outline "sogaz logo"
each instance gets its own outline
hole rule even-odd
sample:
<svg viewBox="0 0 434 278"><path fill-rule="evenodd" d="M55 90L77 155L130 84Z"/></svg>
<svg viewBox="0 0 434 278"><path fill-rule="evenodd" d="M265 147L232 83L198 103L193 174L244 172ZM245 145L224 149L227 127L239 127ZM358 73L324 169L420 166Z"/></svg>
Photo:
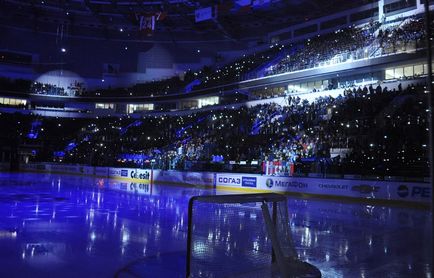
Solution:
<svg viewBox="0 0 434 278"><path fill-rule="evenodd" d="M268 188L272 188L274 184L274 181L270 178L269 177L266 181L266 185Z"/></svg>
<svg viewBox="0 0 434 278"><path fill-rule="evenodd" d="M237 177L226 177L222 176L224 177L219 177L218 180L219 183L227 184L231 184L240 185L241 183L241 179Z"/></svg>
<svg viewBox="0 0 434 278"><path fill-rule="evenodd" d="M121 175L123 177L127 177L128 175L128 170L121 170L120 176Z"/></svg>

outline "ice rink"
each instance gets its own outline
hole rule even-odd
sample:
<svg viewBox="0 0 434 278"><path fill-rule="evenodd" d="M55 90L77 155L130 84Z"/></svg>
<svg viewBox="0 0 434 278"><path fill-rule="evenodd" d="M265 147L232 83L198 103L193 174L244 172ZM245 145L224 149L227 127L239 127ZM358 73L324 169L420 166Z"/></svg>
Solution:
<svg viewBox="0 0 434 278"><path fill-rule="evenodd" d="M0 277L184 277L187 229L187 209L189 197L197 195L224 193L208 189L142 184L97 178L51 174L0 173ZM290 223L294 242L301 259L310 262L321 270L323 277L432 277L432 218L430 210L396 206L384 206L326 200L310 199L305 200L288 196ZM245 241L242 233L231 235Z"/></svg>

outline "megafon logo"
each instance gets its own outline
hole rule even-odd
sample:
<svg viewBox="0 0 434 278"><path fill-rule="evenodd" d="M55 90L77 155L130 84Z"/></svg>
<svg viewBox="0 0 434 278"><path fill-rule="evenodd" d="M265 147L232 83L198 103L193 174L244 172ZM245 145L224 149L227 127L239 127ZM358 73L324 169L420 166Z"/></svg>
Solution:
<svg viewBox="0 0 434 278"><path fill-rule="evenodd" d="M401 197L403 198L408 196L409 194L409 190L407 186L405 185L400 185L397 190L397 194Z"/></svg>
<svg viewBox="0 0 434 278"><path fill-rule="evenodd" d="M274 183L274 181L270 178L269 177L266 181L266 186L269 188L273 187Z"/></svg>

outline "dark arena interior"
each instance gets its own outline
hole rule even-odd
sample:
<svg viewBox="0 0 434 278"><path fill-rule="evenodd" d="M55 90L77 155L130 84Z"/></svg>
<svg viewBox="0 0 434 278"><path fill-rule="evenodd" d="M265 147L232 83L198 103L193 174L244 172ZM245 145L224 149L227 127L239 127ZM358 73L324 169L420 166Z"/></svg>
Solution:
<svg viewBox="0 0 434 278"><path fill-rule="evenodd" d="M433 277L432 203L433 165L433 74L434 0L41 0L0 0L0 277L334 277Z"/></svg>

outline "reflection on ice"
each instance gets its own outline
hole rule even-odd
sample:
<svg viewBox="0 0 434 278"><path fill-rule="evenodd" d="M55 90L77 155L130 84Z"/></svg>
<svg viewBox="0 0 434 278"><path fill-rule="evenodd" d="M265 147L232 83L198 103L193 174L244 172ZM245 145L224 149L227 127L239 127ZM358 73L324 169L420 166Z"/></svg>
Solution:
<svg viewBox="0 0 434 278"><path fill-rule="evenodd" d="M131 262L160 254L186 253L187 205L190 196L216 193L209 190L124 182L71 176L32 174L0 174L0 277L18 276L23 277L113 277L114 273ZM328 277L432 277L432 244L431 215L429 211L395 207L386 207L325 201L304 200L289 198L289 226L292 232L294 244L301 259L316 265ZM264 242L270 241L265 234L251 233L251 226L260 225L261 210L251 207L231 215L223 215L224 210L202 211L203 218L221 219L214 229L204 231L203 241L198 241L193 248L205 258L232 254L247 244L257 254L263 253ZM224 247L221 254L205 248L206 241L220 242Z"/></svg>

